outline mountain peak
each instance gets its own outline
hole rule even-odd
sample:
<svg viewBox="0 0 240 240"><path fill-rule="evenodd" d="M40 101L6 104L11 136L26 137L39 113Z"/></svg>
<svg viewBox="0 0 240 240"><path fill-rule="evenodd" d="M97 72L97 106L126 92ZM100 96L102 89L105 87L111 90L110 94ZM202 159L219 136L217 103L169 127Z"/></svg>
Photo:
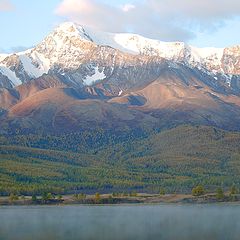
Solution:
<svg viewBox="0 0 240 240"><path fill-rule="evenodd" d="M149 60L153 57L166 59L174 63L182 63L192 68L197 68L218 79L218 74L222 74L227 81L228 85L231 86L228 74L240 74L239 66L240 52L240 47L224 48L197 48L189 45L183 42L165 42L158 40L147 38L137 34L127 33L111 33L98 31L74 22L64 22L57 27L39 44L34 48L17 54L7 55L0 55L0 76L3 75L2 79L6 77L13 86L32 80L50 72L59 73L66 77L65 75L70 72L78 81L82 82L85 78L86 72L92 72L87 76L93 78L88 78L91 83L93 79L102 79L105 75L102 70L109 65L108 73L112 73L115 65L115 54L109 54L109 48L100 48L106 46L124 53L121 60L118 59L120 66L125 62L125 54L129 54L129 59L143 56ZM82 68L89 68L85 72ZM98 57L98 62L93 62L95 61ZM76 71L82 72L77 74Z"/></svg>
<svg viewBox="0 0 240 240"><path fill-rule="evenodd" d="M92 40L83 26L79 24L72 22L65 22L61 24L56 28L55 29L52 34L57 35L64 35L68 37L79 37L83 40L92 41Z"/></svg>
<svg viewBox="0 0 240 240"><path fill-rule="evenodd" d="M59 24L57 28L69 30L67 29L72 28L76 29L83 26L79 24L74 22L64 22L60 24Z"/></svg>

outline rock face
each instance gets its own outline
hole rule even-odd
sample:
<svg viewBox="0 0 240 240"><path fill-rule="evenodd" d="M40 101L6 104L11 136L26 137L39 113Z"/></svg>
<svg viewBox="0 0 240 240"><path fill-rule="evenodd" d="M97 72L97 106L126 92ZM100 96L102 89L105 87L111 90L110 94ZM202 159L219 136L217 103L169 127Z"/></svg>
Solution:
<svg viewBox="0 0 240 240"><path fill-rule="evenodd" d="M224 53L222 59L222 64L224 72L234 75L240 75L240 47L239 45L237 46L226 48L224 49Z"/></svg>
<svg viewBox="0 0 240 240"><path fill-rule="evenodd" d="M0 129L4 132L22 129L23 132L68 132L98 127L120 131L124 129L158 128L188 123L211 125L226 129L239 130L240 112L240 47L238 46L223 49L211 48L196 48L180 42L168 43L149 39L133 34L116 34L96 32L73 23L63 23L34 48L24 52L7 55L0 55Z"/></svg>

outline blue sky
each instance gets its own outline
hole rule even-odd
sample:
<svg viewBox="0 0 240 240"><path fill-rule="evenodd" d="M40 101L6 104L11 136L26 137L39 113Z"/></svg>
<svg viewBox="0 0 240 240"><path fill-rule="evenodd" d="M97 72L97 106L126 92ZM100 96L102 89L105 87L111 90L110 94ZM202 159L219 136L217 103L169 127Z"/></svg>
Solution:
<svg viewBox="0 0 240 240"><path fill-rule="evenodd" d="M171 41L175 40L184 41L200 47L209 46L221 47L240 44L240 3L236 0L210 0L201 0L201 3L190 0L122 0L115 1L105 0L44 0L40 1L20 0L0 0L0 27L1 31L0 44L0 52L7 52L19 50L33 46L42 40L55 26L64 21L75 21L88 26L95 27L99 30L121 32L130 31L141 34L147 37L156 38L166 41Z"/></svg>

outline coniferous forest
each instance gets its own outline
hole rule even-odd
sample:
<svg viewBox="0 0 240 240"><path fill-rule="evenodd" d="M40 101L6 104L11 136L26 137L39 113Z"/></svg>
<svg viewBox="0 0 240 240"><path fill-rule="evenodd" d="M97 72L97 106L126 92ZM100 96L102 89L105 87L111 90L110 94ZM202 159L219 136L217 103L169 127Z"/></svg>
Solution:
<svg viewBox="0 0 240 240"><path fill-rule="evenodd" d="M193 186L202 185L208 191L214 191L217 187L228 188L233 185L240 186L239 174L240 170L240 133L221 130L213 127L183 125L171 129L159 131L143 132L137 136L133 131L119 135L110 134L103 131L85 132L54 136L50 135L28 135L0 136L0 192L2 196L12 193L23 194L40 194L47 192L58 194L76 193L80 192L93 193L97 191L104 192L128 192L133 191L158 193L162 189L169 193L191 193Z"/></svg>

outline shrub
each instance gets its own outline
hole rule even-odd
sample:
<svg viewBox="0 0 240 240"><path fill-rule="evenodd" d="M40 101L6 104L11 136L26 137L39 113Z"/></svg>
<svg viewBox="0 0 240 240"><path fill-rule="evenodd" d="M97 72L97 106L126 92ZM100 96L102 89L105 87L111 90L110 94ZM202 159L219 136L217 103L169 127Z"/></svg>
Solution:
<svg viewBox="0 0 240 240"><path fill-rule="evenodd" d="M216 193L216 197L218 200L222 200L224 198L224 194L223 189L219 187L218 189L217 187Z"/></svg>
<svg viewBox="0 0 240 240"><path fill-rule="evenodd" d="M200 185L196 186L196 187L192 189L192 195L195 196L199 196L204 195L205 191L202 185Z"/></svg>

